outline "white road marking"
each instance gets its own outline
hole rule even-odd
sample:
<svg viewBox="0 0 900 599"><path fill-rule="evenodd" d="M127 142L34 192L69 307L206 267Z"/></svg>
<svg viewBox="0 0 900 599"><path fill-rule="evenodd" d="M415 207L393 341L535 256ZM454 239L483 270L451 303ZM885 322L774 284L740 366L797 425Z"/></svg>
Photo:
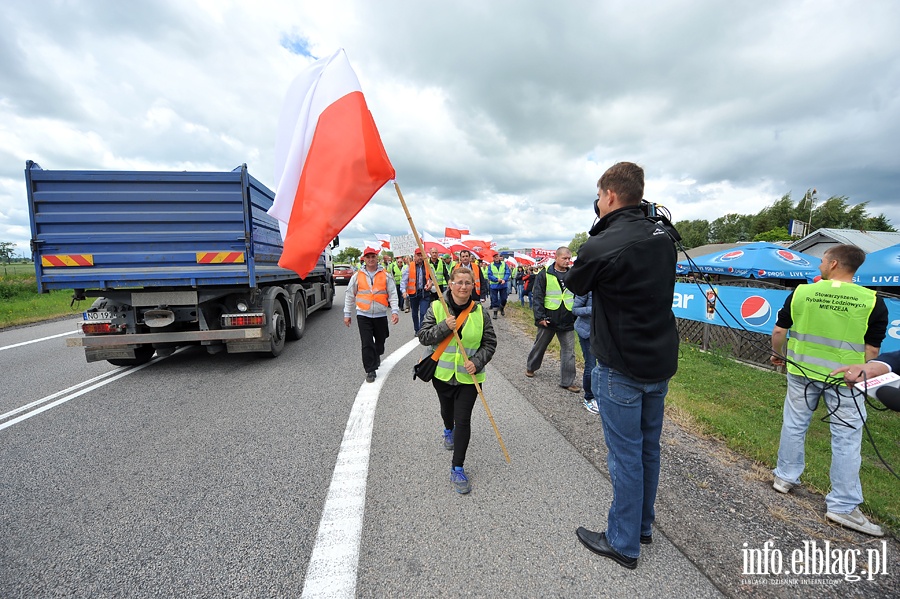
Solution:
<svg viewBox="0 0 900 599"><path fill-rule="evenodd" d="M360 543L365 504L368 465L375 411L381 388L393 367L410 352L420 346L418 339L413 339L384 359L378 370L378 377L374 383L362 383L351 410L324 505L323 512L304 581L302 598L321 597L355 597Z"/></svg>
<svg viewBox="0 0 900 599"><path fill-rule="evenodd" d="M30 403L0 416L0 420L4 420L9 417L49 401L62 395L62 397L6 422L0 423L0 431L30 418L119 379L134 373L159 361L166 357L155 357L151 361L139 366L121 368L98 376ZM177 349L173 354L183 351L186 347Z"/></svg>
<svg viewBox="0 0 900 599"><path fill-rule="evenodd" d="M6 346L0 347L0 351L1 351L18 347L47 340L54 339L60 337L75 335L81 333L80 329L70 332L59 334L37 339L27 341L19 343Z"/></svg>

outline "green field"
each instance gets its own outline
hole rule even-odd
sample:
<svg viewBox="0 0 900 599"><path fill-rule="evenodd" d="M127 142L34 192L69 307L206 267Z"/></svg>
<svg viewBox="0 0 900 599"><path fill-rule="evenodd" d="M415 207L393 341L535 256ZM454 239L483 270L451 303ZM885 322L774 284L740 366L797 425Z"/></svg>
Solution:
<svg viewBox="0 0 900 599"><path fill-rule="evenodd" d="M679 359L679 370L671 382L667 402L667 416L699 434L721 440L731 449L757 462L763 470L773 470L777 457L786 387L785 375L743 364L722 356L705 352L682 343ZM900 483L879 458L872 444L873 439L880 454L895 472L900 473L900 414L875 409L884 407L875 401L877 407L867 407L868 416L862 449L861 478L865 502L860 509L895 531L900 530ZM807 467L800 480L803 485L824 495L830 491L829 471L831 458L829 425L823 421L826 414L825 403L821 401L807 435L806 450ZM527 328L534 330L532 313L511 300L506 309ZM576 354L580 373L583 363L579 345L576 341ZM555 338L550 347L558 356L559 346ZM767 484L772 479L766 474Z"/></svg>
<svg viewBox="0 0 900 599"><path fill-rule="evenodd" d="M79 313L91 304L87 301L76 302L72 305L72 290L60 290L38 295L34 268L32 264L20 264L0 265L0 328L36 322L60 316Z"/></svg>

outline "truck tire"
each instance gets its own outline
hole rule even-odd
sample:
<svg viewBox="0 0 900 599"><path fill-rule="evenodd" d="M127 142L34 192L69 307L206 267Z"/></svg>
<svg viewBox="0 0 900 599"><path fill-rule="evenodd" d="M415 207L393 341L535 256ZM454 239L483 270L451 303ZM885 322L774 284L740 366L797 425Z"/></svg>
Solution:
<svg viewBox="0 0 900 599"><path fill-rule="evenodd" d="M333 279L330 283L326 284L326 301L321 309L328 310L332 308L335 294L334 284Z"/></svg>
<svg viewBox="0 0 900 599"><path fill-rule="evenodd" d="M287 340L294 341L301 339L305 332L307 315L305 297L303 294L299 293L295 296L293 325L287 331Z"/></svg>
<svg viewBox="0 0 900 599"><path fill-rule="evenodd" d="M288 329L286 320L284 315L285 311L282 302L277 299L273 302L272 319L272 325L270 343L270 352L271 357L276 357L281 354L284 348Z"/></svg>
<svg viewBox="0 0 900 599"><path fill-rule="evenodd" d="M150 361L153 357L155 350L151 345L142 345L134 349L135 358L131 359L108 359L107 361L111 364L117 366L137 366L142 365Z"/></svg>

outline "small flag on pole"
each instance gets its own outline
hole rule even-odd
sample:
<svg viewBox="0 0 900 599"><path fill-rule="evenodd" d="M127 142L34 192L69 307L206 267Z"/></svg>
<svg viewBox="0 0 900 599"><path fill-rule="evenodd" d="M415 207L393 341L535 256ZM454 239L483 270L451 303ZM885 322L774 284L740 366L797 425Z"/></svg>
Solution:
<svg viewBox="0 0 900 599"><path fill-rule="evenodd" d="M318 60L297 76L287 93L280 116L275 149L275 179L277 186L275 202L268 212L280 222L284 246L279 265L305 277L316 265L319 255L332 240L359 212L385 183L395 178L395 171L387 156L355 73L342 48L327 58Z"/></svg>

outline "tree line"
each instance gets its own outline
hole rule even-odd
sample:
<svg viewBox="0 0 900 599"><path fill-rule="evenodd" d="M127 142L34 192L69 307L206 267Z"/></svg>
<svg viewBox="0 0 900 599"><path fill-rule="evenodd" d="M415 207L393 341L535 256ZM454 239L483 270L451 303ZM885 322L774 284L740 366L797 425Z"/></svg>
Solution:
<svg viewBox="0 0 900 599"><path fill-rule="evenodd" d="M794 239L788 229L791 219L809 224L807 231L811 232L821 228L849 229L873 231L897 231L883 213L873 217L866 209L868 201L853 205L847 196L833 196L816 206L816 189L807 190L801 200L795 203L789 192L756 214L744 214L730 213L711 221L702 219L677 221L674 225L682 237L682 244L688 249L714 243L732 243L744 241L788 241ZM575 235L569 245L570 250L575 254L588 237L587 233L582 232Z"/></svg>
<svg viewBox="0 0 900 599"><path fill-rule="evenodd" d="M875 231L896 231L884 214L871 216L866 209L868 201L853 205L847 196L833 196L815 206L815 190L807 190L802 199L795 203L789 193L756 214L727 214L712 221L702 219L678 221L674 224L682 237L682 242L687 249L713 243L733 243L743 241L787 241L793 239L787 227L792 219L810 224L806 231L811 232L821 228L849 229Z"/></svg>

